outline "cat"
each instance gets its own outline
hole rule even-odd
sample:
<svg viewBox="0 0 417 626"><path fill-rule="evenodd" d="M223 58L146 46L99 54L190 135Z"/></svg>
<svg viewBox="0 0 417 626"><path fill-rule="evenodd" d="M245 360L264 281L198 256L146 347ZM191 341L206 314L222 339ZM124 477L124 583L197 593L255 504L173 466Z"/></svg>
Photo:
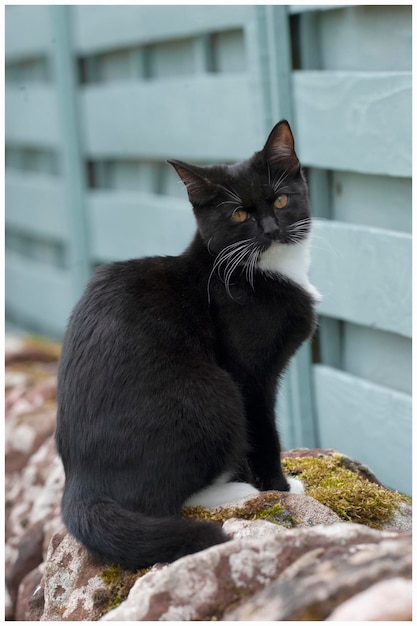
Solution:
<svg viewBox="0 0 417 626"><path fill-rule="evenodd" d="M304 491L299 480L286 478L281 468L280 447L274 412L278 382L292 355L316 328L315 304L319 295L308 279L311 219L306 181L294 149L294 140L288 121L282 120L273 128L263 149L247 160L233 165L195 166L176 160L169 161L185 184L197 223L196 235L182 255L128 260L99 267L72 313L63 342L58 374L56 444L64 466L66 479L61 512L69 532L100 560L134 569L176 559L230 539L217 524L181 517L183 504L211 506L265 490Z"/></svg>

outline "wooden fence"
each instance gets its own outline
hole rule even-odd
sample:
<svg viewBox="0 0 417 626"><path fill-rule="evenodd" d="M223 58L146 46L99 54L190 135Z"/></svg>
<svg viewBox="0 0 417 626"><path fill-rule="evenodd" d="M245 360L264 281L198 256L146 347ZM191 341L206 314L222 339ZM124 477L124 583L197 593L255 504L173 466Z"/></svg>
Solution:
<svg viewBox="0 0 417 626"><path fill-rule="evenodd" d="M165 161L172 157L200 163L237 161L261 147L273 123L285 116L293 124L298 154L306 169L315 216L312 281L325 296L320 308L320 329L312 345L305 346L290 366L279 401L280 427L286 445L334 447L369 464L385 484L409 493L411 485L411 6L384 6L243 5L167 6L7 6L6 10L6 313L9 325L61 338L71 309L96 265L116 259L181 252L194 232L194 221L182 185Z"/></svg>

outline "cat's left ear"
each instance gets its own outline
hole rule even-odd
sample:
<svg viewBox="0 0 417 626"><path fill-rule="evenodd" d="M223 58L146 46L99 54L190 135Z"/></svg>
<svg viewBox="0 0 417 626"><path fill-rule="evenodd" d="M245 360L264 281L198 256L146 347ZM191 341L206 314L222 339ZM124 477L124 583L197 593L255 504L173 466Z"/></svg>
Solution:
<svg viewBox="0 0 417 626"><path fill-rule="evenodd" d="M299 162L294 147L294 138L289 124L286 120L282 120L275 125L270 134L264 147L263 151L268 161L275 165L283 165L293 167L299 167Z"/></svg>
<svg viewBox="0 0 417 626"><path fill-rule="evenodd" d="M190 202L194 205L199 204L202 198L206 198L213 193L213 185L209 179L204 174L203 169L177 160L168 160L167 162L173 166L186 187Z"/></svg>

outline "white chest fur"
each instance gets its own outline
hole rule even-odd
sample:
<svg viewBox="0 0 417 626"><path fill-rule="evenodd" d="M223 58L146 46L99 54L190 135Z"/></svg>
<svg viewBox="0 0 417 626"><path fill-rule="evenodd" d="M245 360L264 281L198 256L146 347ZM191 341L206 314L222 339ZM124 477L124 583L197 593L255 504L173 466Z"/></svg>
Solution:
<svg viewBox="0 0 417 626"><path fill-rule="evenodd" d="M273 243L267 250L260 255L258 262L258 269L266 273L273 274L279 274L297 284L307 291L314 298L315 302L320 302L322 298L320 293L310 282L308 278L308 273L311 261L310 248L310 237L308 237L301 242L294 244Z"/></svg>

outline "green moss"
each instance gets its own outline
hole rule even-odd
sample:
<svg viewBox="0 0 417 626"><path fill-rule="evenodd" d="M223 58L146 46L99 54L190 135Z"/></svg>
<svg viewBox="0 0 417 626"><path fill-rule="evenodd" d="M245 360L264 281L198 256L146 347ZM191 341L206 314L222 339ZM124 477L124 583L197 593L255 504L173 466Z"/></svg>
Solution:
<svg viewBox="0 0 417 626"><path fill-rule="evenodd" d="M345 456L335 453L331 455L320 455L316 457L306 457L284 458L282 463L285 472L289 475L296 476L303 482L306 494L314 498L334 511L343 520L364 524L370 527L379 528L391 519L401 502L410 501L406 497L385 488L362 477L356 472L345 465Z"/></svg>
<svg viewBox="0 0 417 626"><path fill-rule="evenodd" d="M148 572L151 567L136 571L132 571L119 566L107 566L101 573L101 578L106 586L97 590L94 596L94 604L98 612L100 617L107 613L111 610L118 607L127 597L129 592L136 580Z"/></svg>
<svg viewBox="0 0 417 626"><path fill-rule="evenodd" d="M231 505L216 509L208 509L200 506L194 507L183 507L183 515L198 520L211 521L222 525L228 519L235 518L251 520L262 519L290 528L294 527L297 522L285 508L280 504L279 499L275 493L264 493L262 498L258 497L250 499L242 505L237 506Z"/></svg>

